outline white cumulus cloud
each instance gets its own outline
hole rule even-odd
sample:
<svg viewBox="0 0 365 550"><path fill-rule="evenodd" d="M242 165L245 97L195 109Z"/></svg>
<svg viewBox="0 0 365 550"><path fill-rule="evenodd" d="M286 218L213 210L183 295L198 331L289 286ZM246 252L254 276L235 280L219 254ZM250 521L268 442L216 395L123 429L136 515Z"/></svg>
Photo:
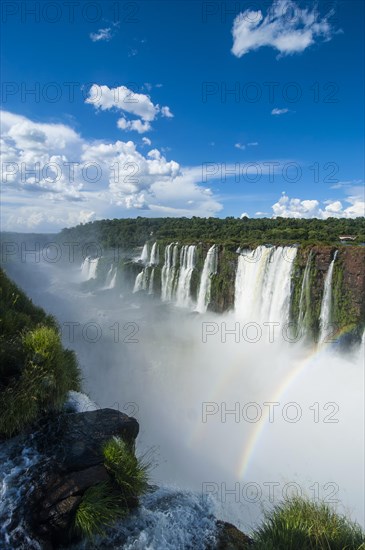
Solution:
<svg viewBox="0 0 365 550"><path fill-rule="evenodd" d="M300 53L320 39L327 41L331 40L336 31L328 20L333 14L332 10L326 16L321 17L316 6L305 8L301 8L293 0L276 0L268 10L265 18L261 10L256 11L248 9L235 17L232 30L233 40L232 52L235 56L240 57L263 46L268 46L278 50L280 55L286 55Z"/></svg>
<svg viewBox="0 0 365 550"><path fill-rule="evenodd" d="M351 218L360 217L365 215L365 203L363 199L360 195L346 197L343 201L351 205L346 207L338 200L330 200L324 201L321 205L320 201L313 199L307 199L303 200L298 198L289 198L284 192L279 200L272 206L273 213L273 217L304 218L313 218L326 219L330 217L345 218Z"/></svg>
<svg viewBox="0 0 365 550"><path fill-rule="evenodd" d="M143 156L133 141L116 141L86 140L67 125L35 122L23 116L2 111L1 179L2 183L2 221L4 229L23 231L33 230L42 231L53 231L93 219L121 217L137 215L138 210L146 210L150 215L191 216L215 216L223 207L210 190L202 184L201 167L185 168L174 160L169 160L156 147ZM151 141L143 137L145 145L151 145Z"/></svg>
<svg viewBox="0 0 365 550"><path fill-rule="evenodd" d="M139 133L144 133L151 130L151 122L155 120L158 115L167 118L172 118L173 114L168 106L160 107L157 103L156 106L148 95L134 92L125 86L121 86L113 88L103 85L93 84L90 89L87 98L85 102L92 105L97 110L116 110L122 113L123 117L118 120L117 125L121 130L133 130ZM139 117L138 120L126 120L126 114Z"/></svg>

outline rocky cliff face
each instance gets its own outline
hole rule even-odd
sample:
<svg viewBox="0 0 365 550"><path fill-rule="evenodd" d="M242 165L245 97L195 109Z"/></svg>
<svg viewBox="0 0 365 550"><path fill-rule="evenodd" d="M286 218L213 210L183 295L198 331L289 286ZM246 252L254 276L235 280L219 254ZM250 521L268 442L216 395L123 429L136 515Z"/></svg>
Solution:
<svg viewBox="0 0 365 550"><path fill-rule="evenodd" d="M306 316L306 329L309 337L316 339L319 331L319 319L324 290L325 279L336 250L338 251L334 266L332 285L332 325L329 331L329 337L346 332L348 333L347 342L358 341L364 329L365 319L365 247L355 246L342 246L338 248L331 246L315 246L313 247L299 248L293 269L292 278L291 307L291 319L294 323L298 320L299 308L299 303L305 268L310 257L308 309Z"/></svg>
<svg viewBox="0 0 365 550"><path fill-rule="evenodd" d="M342 325L349 324L357 324L363 331L365 322L365 247L353 247L348 246L342 248L339 253L338 258L337 270L335 270L334 277L333 291L335 300L334 316L334 321Z"/></svg>
<svg viewBox="0 0 365 550"><path fill-rule="evenodd" d="M347 329L357 341L364 328L365 322L365 247L357 246L315 246L311 247L299 247L293 268L292 275L291 304L291 321L296 322L298 318L300 296L304 273L309 255L311 256L311 262L308 303L310 304L306 319L308 336L314 339L317 337L319 329L319 320L325 280L330 264L334 256L335 251L338 250L337 258L335 262L332 286L333 320L334 330L341 332ZM219 253L218 272L212 279L210 310L220 313L233 309L235 293L235 277L237 265L237 254L231 250L221 247Z"/></svg>
<svg viewBox="0 0 365 550"><path fill-rule="evenodd" d="M235 281L238 257L236 253L224 247L220 247L218 254L218 269L217 274L213 275L211 286L211 302L208 309L217 313L222 313L230 310L234 307L235 291Z"/></svg>

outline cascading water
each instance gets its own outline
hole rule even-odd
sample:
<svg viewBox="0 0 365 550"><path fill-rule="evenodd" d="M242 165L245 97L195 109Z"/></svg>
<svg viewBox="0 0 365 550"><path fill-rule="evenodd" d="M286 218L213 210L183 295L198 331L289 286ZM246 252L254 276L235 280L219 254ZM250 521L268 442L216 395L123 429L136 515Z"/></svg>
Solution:
<svg viewBox="0 0 365 550"><path fill-rule="evenodd" d="M148 267L146 267L137 275L134 286L133 291L133 293L148 289L149 275L148 271Z"/></svg>
<svg viewBox="0 0 365 550"><path fill-rule="evenodd" d="M99 258L96 258L86 257L82 264L81 268L81 272L83 280L85 281L96 278L97 266L98 266Z"/></svg>
<svg viewBox="0 0 365 550"><path fill-rule="evenodd" d="M23 548L29 550L41 550L41 545L29 535L28 528L24 520L24 515L21 511L25 495L31 490L31 477L29 472L32 467L36 467L41 458L35 449L28 447L23 447L15 439L1 444L0 454L0 548Z"/></svg>
<svg viewBox="0 0 365 550"><path fill-rule="evenodd" d="M187 245L182 247L180 255L180 265L179 276L176 291L176 305L180 307L188 307L191 303L190 286L192 274L195 266L196 249L195 245Z"/></svg>
<svg viewBox="0 0 365 550"><path fill-rule="evenodd" d="M152 247L151 252L149 263L151 265L157 265L159 262L159 249L157 243L155 242Z"/></svg>
<svg viewBox="0 0 365 550"><path fill-rule="evenodd" d="M217 272L218 258L218 249L216 245L213 245L208 251L205 260L202 272L201 277L198 295L196 311L200 313L205 313L209 304L211 295L211 278L213 274Z"/></svg>
<svg viewBox="0 0 365 550"><path fill-rule="evenodd" d="M338 253L337 249L329 267L325 280L323 297L321 306L320 321L320 328L319 343L323 343L326 339L328 333L328 329L332 319L332 283L334 264Z"/></svg>
<svg viewBox="0 0 365 550"><path fill-rule="evenodd" d="M154 278L155 269L153 267L152 272L150 268L152 266L158 265L159 261L159 249L156 241L152 246L150 256L148 256L148 249L147 244L144 245L142 253L140 259L146 266L136 277L136 278L133 290L134 293L143 290L148 290L148 294L153 294L153 290Z"/></svg>
<svg viewBox="0 0 365 550"><path fill-rule="evenodd" d="M105 285L104 289L112 289L115 287L116 281L117 271L117 267L116 267L112 265L111 266L107 274Z"/></svg>
<svg viewBox="0 0 365 550"><path fill-rule="evenodd" d="M309 311L310 305L310 287L309 283L310 279L310 273L312 258L312 249L309 253L304 273L303 278L300 296L299 303L299 312L297 326L299 332L300 330L302 334L305 333L305 324L307 312Z"/></svg>
<svg viewBox="0 0 365 550"><path fill-rule="evenodd" d="M241 319L246 321L287 323L289 317L290 283L292 267L297 251L296 247L270 247L261 246L253 250L240 255L238 259L235 286L235 307L236 315Z"/></svg>
<svg viewBox="0 0 365 550"><path fill-rule="evenodd" d="M148 247L147 242L143 247L141 255L139 259L139 261L140 261L145 264L148 262Z"/></svg>
<svg viewBox="0 0 365 550"><path fill-rule="evenodd" d="M148 294L152 295L154 292L154 282L155 268L153 268L151 274L149 282L149 285Z"/></svg>
<svg viewBox="0 0 365 550"><path fill-rule="evenodd" d="M165 249L165 261L162 269L161 276L161 297L162 301L172 301L174 295L175 279L177 269L178 259L178 245L175 243L170 243Z"/></svg>
<svg viewBox="0 0 365 550"><path fill-rule="evenodd" d="M32 298L45 307L48 302L60 320L70 318L85 323L99 311L105 337L98 344L98 354L93 345L78 335L73 346L79 355L90 395L102 407L113 407L122 400L138 403L138 416L142 429L137 444L142 454L155 445L160 450L152 480L154 485L168 484L196 491L195 496L162 488L142 496L140 508L108 531L107 539L91 545L100 548L206 548L209 541L204 536L214 534L214 523L205 502L201 503L202 484L207 483L218 491L212 512L220 518L236 524L245 531L261 522L260 508L281 502L289 482L299 493L313 495L313 483L318 484L318 498L328 498L335 485L342 489L338 494L340 511L355 510L355 519L363 520L363 501L359 482L362 478L363 455L362 440L355 435L363 432L363 422L352 403L363 405L363 348L359 357L339 355L335 348L326 347L313 357L304 346L278 339L271 343L265 333L255 344L241 332L239 345L232 336L222 339L224 327L233 332L238 314L244 319L253 320L251 308L259 316L274 320L286 317L290 278L290 260L295 258L296 249L263 247L252 252L240 251L236 280L236 313L222 316L212 314L213 326L219 330L202 340L202 318L171 307L162 307L153 300L146 300L138 321L144 333L138 345L128 345L122 354L120 346L113 345L115 335L108 329L117 319L122 328L132 317L127 301L108 300L107 292L90 296L82 285L77 295L73 286L64 284L76 274L37 265L23 279ZM8 534L10 525L6 523L10 515L14 523L12 498L19 505L29 477L17 477L13 464L6 464L6 457L0 456L0 473L6 467L5 487L0 504L3 509L2 523ZM173 294L178 273L180 248L173 244L165 249L165 275L175 274L164 282ZM239 482L240 495L245 494L246 482L252 480L264 496L255 504L243 498L237 503L235 493L221 498ZM297 404L301 417L295 425L289 412L284 416L288 404ZM16 549L19 540L0 538L0 547ZM44 274L46 284L38 295L34 282L39 280L39 272ZM253 403L260 416L253 423L246 407ZM213 412L202 422L202 403L207 404ZM248 295L253 292L262 304L256 308ZM349 453L352 457L351 469L342 467ZM306 282L302 285L302 295L310 281L308 260ZM100 357L104 357L110 369L100 369ZM324 421L329 413L335 420L331 427ZM79 548L90 549L90 541L84 541ZM232 412L238 402L239 421ZM326 406L338 404L339 413ZM23 548L35 548L27 540ZM148 269L151 281L153 267ZM313 412L313 403L320 407ZM271 422L271 412L276 420Z"/></svg>

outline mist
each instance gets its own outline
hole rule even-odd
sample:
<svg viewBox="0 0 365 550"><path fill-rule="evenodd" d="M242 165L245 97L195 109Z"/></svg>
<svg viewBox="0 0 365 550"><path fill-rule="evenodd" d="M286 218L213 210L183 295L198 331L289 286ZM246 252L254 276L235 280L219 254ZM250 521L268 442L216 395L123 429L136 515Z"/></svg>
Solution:
<svg viewBox="0 0 365 550"><path fill-rule="evenodd" d="M291 343L283 335L282 327L276 327L274 338L269 327L260 325L261 335L243 331L239 311L221 315L209 313L199 314L160 301L143 293L134 294L122 288L86 290L82 283L80 265L64 267L60 264L12 262L4 266L10 277L39 305L57 318L62 332L64 345L76 351L83 376L83 389L99 407L112 407L136 417L141 425L136 447L138 454L148 453L152 457L151 484L193 490L206 496L213 503L216 515L249 532L260 522L264 511L287 496L300 493L314 499L321 499L363 524L364 508L362 495L364 450L363 445L364 420L356 411L364 410L363 379L364 349L359 349L347 354L330 344L317 348L302 341Z"/></svg>

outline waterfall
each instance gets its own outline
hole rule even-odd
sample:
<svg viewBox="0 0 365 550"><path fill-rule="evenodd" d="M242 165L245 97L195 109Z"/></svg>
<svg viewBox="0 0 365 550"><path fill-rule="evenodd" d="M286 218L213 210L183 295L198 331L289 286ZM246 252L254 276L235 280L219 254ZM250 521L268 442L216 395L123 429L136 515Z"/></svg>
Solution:
<svg viewBox="0 0 365 550"><path fill-rule="evenodd" d="M149 283L149 287L148 294L152 295L153 293L154 295L154 282L155 268L153 268L151 274Z"/></svg>
<svg viewBox="0 0 365 550"><path fill-rule="evenodd" d="M190 287L191 279L194 267L195 267L196 246L192 245L186 245L182 247L180 254L180 265L179 276L177 284L176 293L176 305L180 307L187 307L191 304Z"/></svg>
<svg viewBox="0 0 365 550"><path fill-rule="evenodd" d="M291 272L297 251L296 247L270 247L260 246L252 251L247 251L239 256L235 284L235 310L238 317L248 322L276 322L287 323L289 316L290 290Z"/></svg>
<svg viewBox="0 0 365 550"><path fill-rule="evenodd" d="M309 283L310 271L312 259L312 250L310 250L307 261L304 273L303 278L300 296L299 303L299 312L297 326L297 330L305 331L305 322L307 313L310 307L310 288Z"/></svg>
<svg viewBox="0 0 365 550"><path fill-rule="evenodd" d="M148 248L147 244L144 245L141 256L139 260L144 263L146 267L137 275L135 282L133 291L134 293L143 290L148 290L148 294L153 294L154 269L153 268L150 274L149 266L153 266L158 265L159 261L159 249L156 241L152 246L150 256L148 254Z"/></svg>
<svg viewBox="0 0 365 550"><path fill-rule="evenodd" d="M217 272L218 256L218 249L216 245L213 245L208 251L205 259L200 281L197 303L196 311L200 313L205 313L209 304L210 300L211 282L211 276Z"/></svg>
<svg viewBox="0 0 365 550"><path fill-rule="evenodd" d="M139 261L140 261L145 264L148 262L148 247L147 242L143 247L141 255L139 259Z"/></svg>
<svg viewBox="0 0 365 550"><path fill-rule="evenodd" d="M99 258L96 258L86 257L82 264L81 268L81 272L83 280L85 281L96 278L96 273L99 260Z"/></svg>
<svg viewBox="0 0 365 550"><path fill-rule="evenodd" d="M336 250L332 261L329 267L325 280L323 297L321 305L320 322L320 327L319 344L325 341L327 334L327 330L332 320L332 283L334 264L339 250Z"/></svg>
<svg viewBox="0 0 365 550"><path fill-rule="evenodd" d="M137 276L135 282L133 290L133 293L143 290L147 290L148 288L149 275L148 272L148 267L145 267Z"/></svg>
<svg viewBox="0 0 365 550"><path fill-rule="evenodd" d="M176 243L172 243L165 247L165 259L161 274L161 297L162 301L171 301L173 297L174 293L174 285L176 272L177 268L178 254L178 246Z"/></svg>
<svg viewBox="0 0 365 550"><path fill-rule="evenodd" d="M159 249L157 243L155 242L152 247L151 252L149 263L151 265L157 265L159 262Z"/></svg>
<svg viewBox="0 0 365 550"><path fill-rule="evenodd" d="M104 289L112 289L115 287L116 281L117 271L117 267L114 267L112 264L107 274L105 285Z"/></svg>

